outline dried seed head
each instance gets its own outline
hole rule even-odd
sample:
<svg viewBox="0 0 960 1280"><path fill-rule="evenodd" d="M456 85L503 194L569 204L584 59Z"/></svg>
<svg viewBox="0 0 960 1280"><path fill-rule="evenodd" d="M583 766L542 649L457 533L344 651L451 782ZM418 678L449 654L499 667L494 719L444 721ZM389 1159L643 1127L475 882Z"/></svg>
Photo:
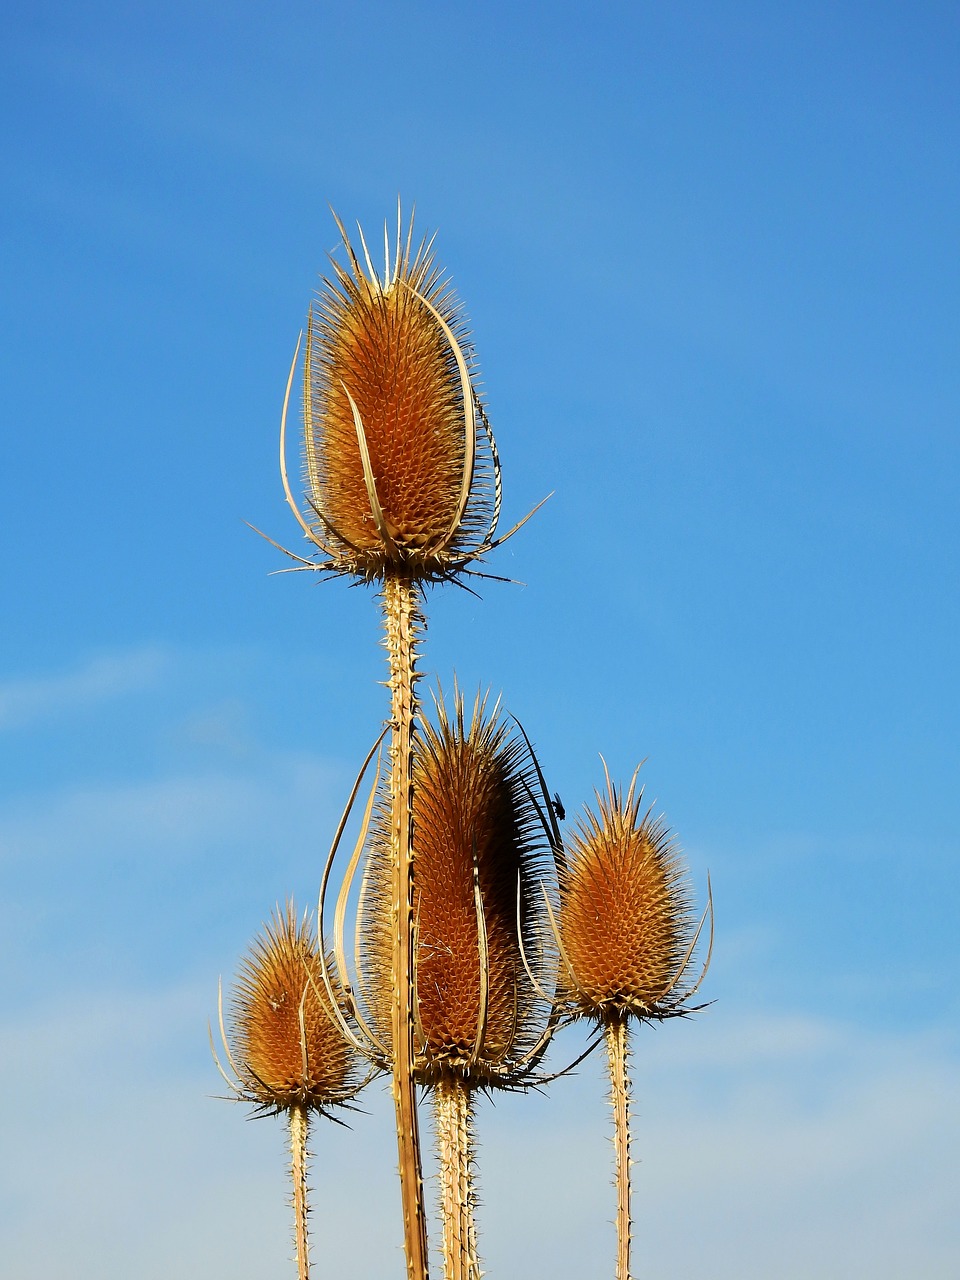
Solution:
<svg viewBox="0 0 960 1280"><path fill-rule="evenodd" d="M686 967L696 928L692 915L685 868L673 838L661 820L640 812L642 792L635 794L636 777L625 798L608 780L608 795L597 794L599 814L587 810L567 850L569 862L560 880L559 931L567 998L582 1014L602 1018L630 1013L646 1018L662 1017L675 1010L686 994L678 985Z"/></svg>
<svg viewBox="0 0 960 1280"><path fill-rule="evenodd" d="M264 1111L271 1112L302 1106L321 1109L350 1097L356 1088L356 1059L330 1012L329 998L324 986L317 941L306 913L299 923L291 900L282 913L279 907L241 964L232 996L230 1029L227 1035L228 1055L238 1077L237 1093Z"/></svg>
<svg viewBox="0 0 960 1280"><path fill-rule="evenodd" d="M416 743L414 761L414 910L416 923L417 1067L422 1080L450 1069L479 1085L510 1084L544 1029L544 1002L526 968L545 964L543 902L538 882L551 874L552 859L532 792L536 784L530 748L498 721L497 710L487 720L484 701L477 699L469 728L465 727L462 697L456 696L453 722L438 703L438 725L423 725ZM372 1019L389 1041L392 896L387 817L383 811L371 851L368 905L362 922L366 975Z"/></svg>
<svg viewBox="0 0 960 1280"><path fill-rule="evenodd" d="M474 387L475 363L460 306L424 241L411 257L412 221L402 242L399 211L394 251L385 237L384 277L374 269L361 231L366 270L360 263L338 219L349 266L333 261L334 279L324 279L308 318L304 376L304 445L308 508L301 523L329 559L324 567L374 580L393 570L428 579L448 577L490 547L499 505L499 468L493 440Z"/></svg>

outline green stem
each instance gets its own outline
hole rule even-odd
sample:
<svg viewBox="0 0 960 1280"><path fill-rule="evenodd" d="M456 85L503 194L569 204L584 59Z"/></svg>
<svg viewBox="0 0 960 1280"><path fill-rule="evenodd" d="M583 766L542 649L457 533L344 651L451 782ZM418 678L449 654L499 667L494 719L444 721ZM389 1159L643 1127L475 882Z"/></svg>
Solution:
<svg viewBox="0 0 960 1280"><path fill-rule="evenodd" d="M416 1093L413 1075L415 976L414 972L413 851L413 793L412 770L413 736L417 706L415 687L418 632L423 628L417 584L411 578L391 573L385 579L382 595L386 647L388 652L392 731L390 760L391 836L393 859L393 902L395 923L392 966L393 982L392 1033L393 1057L393 1089L396 1117L401 1195L408 1280L428 1280L428 1251Z"/></svg>

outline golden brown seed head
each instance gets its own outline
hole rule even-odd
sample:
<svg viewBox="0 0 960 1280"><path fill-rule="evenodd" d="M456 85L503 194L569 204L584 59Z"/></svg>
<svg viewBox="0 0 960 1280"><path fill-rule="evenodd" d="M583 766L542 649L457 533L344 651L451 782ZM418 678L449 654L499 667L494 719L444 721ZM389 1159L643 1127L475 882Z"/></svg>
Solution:
<svg viewBox="0 0 960 1280"><path fill-rule="evenodd" d="M231 1059L240 1077L241 1095L264 1110L277 1111L303 1105L319 1109L350 1097L355 1083L355 1057L333 1019L323 980L317 941L306 915L298 922L292 900L282 913L279 907L241 965L232 995L230 1032L228 1038Z"/></svg>
<svg viewBox="0 0 960 1280"><path fill-rule="evenodd" d="M403 247L398 219L396 246L386 251L383 279L364 250L365 270L343 232L348 268L334 262L334 278L323 280L317 302L309 314L304 375L304 434L308 508L306 519L337 570L376 579L393 570L427 578L447 577L492 536L498 484L495 453L474 391L474 361L460 307L424 242L411 259L411 224Z"/></svg>
<svg viewBox="0 0 960 1280"><path fill-rule="evenodd" d="M469 728L465 726L462 700L458 695L453 722L440 705L437 726L424 725L416 743L414 763L414 911L416 923L417 1065L422 1080L451 1069L478 1084L507 1083L542 1031L541 1001L524 964L524 955L534 970L544 962L541 877L550 875L551 859L531 793L535 784L529 748L493 716L486 720L483 701L477 700ZM391 886L385 813L371 851L370 905L363 922L372 1018L388 1037L389 1013Z"/></svg>
<svg viewBox="0 0 960 1280"><path fill-rule="evenodd" d="M621 791L610 783L606 798L598 794L599 814L587 810L567 851L569 862L560 882L559 929L563 952L566 996L583 1014L600 1017L630 1013L643 1017L665 1016L683 998L676 993L694 931L685 871L678 849L661 819L640 815L642 793L635 796L633 783L624 801Z"/></svg>

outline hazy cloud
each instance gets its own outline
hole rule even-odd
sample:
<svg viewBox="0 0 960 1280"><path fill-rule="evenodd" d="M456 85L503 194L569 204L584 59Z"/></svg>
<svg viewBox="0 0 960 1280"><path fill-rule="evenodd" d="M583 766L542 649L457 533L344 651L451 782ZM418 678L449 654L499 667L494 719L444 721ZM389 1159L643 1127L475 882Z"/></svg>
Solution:
<svg viewBox="0 0 960 1280"><path fill-rule="evenodd" d="M636 1272L654 1277L708 1274L721 1280L842 1280L869 1276L873 1280L946 1280L954 1275L959 1233L952 1210L959 1192L955 1153L960 1134L960 1067L948 1046L932 1037L877 1037L829 1020L716 1012L710 1019L638 1035L635 1054ZM1 1197L11 1210L0 1219L0 1251L19 1280L121 1280L135 1266L143 1280L220 1275L253 1280L287 1267L290 1251L283 1122L243 1123L243 1110L208 1096L224 1091L205 1050L205 1022L215 1008L212 983L163 993L91 998L0 1029L0 1089L21 1097L26 1080L39 1103L8 1117ZM478 1101L483 1241L489 1273L573 1280L613 1273L611 1162L602 1060L599 1056L542 1095ZM320 1122L313 1137L314 1244L318 1269L345 1277L402 1274L391 1104L382 1082L369 1088L349 1131ZM64 1079L70 1079L70 1106L62 1105ZM557 1058L574 1046L563 1039Z"/></svg>
<svg viewBox="0 0 960 1280"><path fill-rule="evenodd" d="M155 686L170 663L168 655L159 648L149 647L123 654L99 656L65 674L28 677L0 682L0 731L22 728L39 721L53 719L67 712L89 707Z"/></svg>

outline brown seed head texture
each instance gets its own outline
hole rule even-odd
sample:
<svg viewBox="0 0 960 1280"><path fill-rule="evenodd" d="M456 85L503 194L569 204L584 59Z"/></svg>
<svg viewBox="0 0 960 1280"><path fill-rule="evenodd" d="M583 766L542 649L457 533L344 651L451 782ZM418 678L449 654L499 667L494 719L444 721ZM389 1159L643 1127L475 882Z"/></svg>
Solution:
<svg viewBox="0 0 960 1280"><path fill-rule="evenodd" d="M305 1105L320 1110L351 1095L355 1081L355 1058L329 1012L329 1000L324 987L317 941L306 915L298 922L292 900L282 912L279 907L241 964L232 996L229 1042L231 1060L239 1073L243 1096L267 1112Z"/></svg>
<svg viewBox="0 0 960 1280"><path fill-rule="evenodd" d="M349 269L332 260L335 279L325 279L309 316L304 371L304 439L309 523L339 569L375 579L391 569L426 578L449 576L492 532L498 484L496 457L473 386L475 361L459 304L424 240L411 258L412 221L402 245L399 218L392 263L388 246L383 279L372 265L364 243L365 271L341 227ZM370 476L365 473L360 434L368 451ZM380 517L373 508L370 478Z"/></svg>
<svg viewBox="0 0 960 1280"><path fill-rule="evenodd" d="M601 1017L631 1013L641 1017L665 1016L683 999L677 988L694 931L685 868L673 839L661 820L640 812L642 797L632 783L626 798L610 781L606 797L597 794L599 814L587 810L567 850L569 864L561 876L559 926L568 998L582 1014Z"/></svg>
<svg viewBox="0 0 960 1280"><path fill-rule="evenodd" d="M486 720L483 702L478 699L469 728L465 726L462 698L457 697L453 722L440 704L437 727L425 723L417 739L414 763L414 903L416 932L417 1052L420 1077L428 1080L437 1072L449 1068L478 1083L504 1082L542 1031L539 999L523 959L535 969L542 952L543 910L537 887L549 856L532 796L530 749L493 716ZM380 1027L386 1026L388 1003L390 893L383 823L371 852L369 906L363 922L371 1011Z"/></svg>

